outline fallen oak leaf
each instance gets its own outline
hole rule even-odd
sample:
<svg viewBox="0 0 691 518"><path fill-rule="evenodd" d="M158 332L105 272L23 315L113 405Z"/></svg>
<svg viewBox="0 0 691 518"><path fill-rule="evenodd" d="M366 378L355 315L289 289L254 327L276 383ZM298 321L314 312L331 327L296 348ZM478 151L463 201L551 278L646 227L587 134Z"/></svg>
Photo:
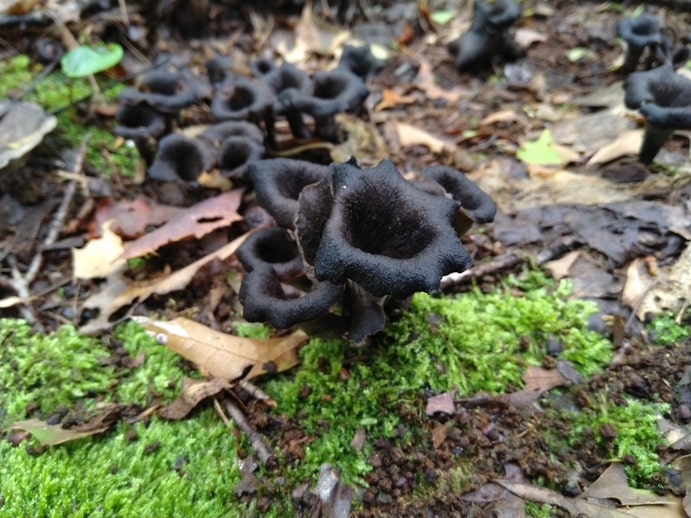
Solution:
<svg viewBox="0 0 691 518"><path fill-rule="evenodd" d="M13 423L6 428L8 430L22 430L29 433L38 440L40 444L50 446L56 445L101 433L109 429L111 425L107 425L85 431L81 431L63 428L61 424L50 425L46 422L38 419L30 419Z"/></svg>
<svg viewBox="0 0 691 518"><path fill-rule="evenodd" d="M609 162L617 159L623 156L632 155L637 155L640 149L643 138L643 129L635 129L622 132L613 141L596 151L586 164L588 166Z"/></svg>
<svg viewBox="0 0 691 518"><path fill-rule="evenodd" d="M229 383L216 377L209 380L195 379L184 377L182 381L182 389L175 399L158 412L160 416L167 419L176 420L186 417L200 402L209 397L213 396L230 387Z"/></svg>
<svg viewBox="0 0 691 518"><path fill-rule="evenodd" d="M114 202L109 199L103 199L97 205L89 231L89 238L101 237L103 224L109 220L113 221L111 228L113 232L126 239L134 239L144 234L147 227L161 225L172 218L178 213L184 209L179 207L160 204L144 196L139 196L132 200L121 200Z"/></svg>
<svg viewBox="0 0 691 518"><path fill-rule="evenodd" d="M132 318L148 331L156 336L157 341L221 380L232 381L240 378L249 379L268 372L279 372L290 368L298 363L297 348L306 342L309 336L300 329L284 337L262 339L255 339L235 336L216 331L192 320L181 317L165 322L137 316Z"/></svg>
<svg viewBox="0 0 691 518"><path fill-rule="evenodd" d="M154 294L163 294L184 288L201 268L213 260L224 260L233 255L250 233L237 238L233 241L182 269L164 276L136 282L129 282L119 275L113 275L109 277L104 289L89 297L83 304L83 308L90 309L98 309L99 313L97 318L80 327L80 333L89 334L106 329L112 325L108 319L114 312L136 300L141 302Z"/></svg>
<svg viewBox="0 0 691 518"><path fill-rule="evenodd" d="M152 252L166 244L193 237L200 238L216 229L228 226L234 222L243 219L237 212L241 201L243 189L236 189L205 200L180 212L162 226L151 232L129 243L119 259L128 259L142 256Z"/></svg>
<svg viewBox="0 0 691 518"><path fill-rule="evenodd" d="M393 89L383 88L381 100L375 105L374 110L377 111L381 111L392 108L401 104L411 104L415 103L415 99L411 96L401 95Z"/></svg>
<svg viewBox="0 0 691 518"><path fill-rule="evenodd" d="M404 146L423 145L428 147L433 153L439 153L446 149L453 149L454 145L452 142L439 138L428 132L406 123L394 121L394 125L400 145Z"/></svg>
<svg viewBox="0 0 691 518"><path fill-rule="evenodd" d="M419 89L423 91L430 100L434 100L440 98L446 100L449 104L453 104L457 102L463 97L469 96L469 92L461 89L457 87L450 90L443 89L436 84L431 64L427 60L417 57L419 67L417 75L418 80L415 84Z"/></svg>
<svg viewBox="0 0 691 518"><path fill-rule="evenodd" d="M121 257L124 250L122 239L111 230L112 225L112 221L104 223L103 233L101 237L90 241L81 249L72 249L73 275L75 279L90 279L110 276L115 273L123 270L126 265L126 260Z"/></svg>

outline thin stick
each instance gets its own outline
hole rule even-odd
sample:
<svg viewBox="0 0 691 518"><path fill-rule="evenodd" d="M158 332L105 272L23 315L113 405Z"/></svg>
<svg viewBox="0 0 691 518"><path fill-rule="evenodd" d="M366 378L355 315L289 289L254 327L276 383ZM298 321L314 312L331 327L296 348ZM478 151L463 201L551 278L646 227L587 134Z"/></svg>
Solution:
<svg viewBox="0 0 691 518"><path fill-rule="evenodd" d="M256 452L261 462L271 470L277 465L277 459L271 450L263 435L253 429L240 409L226 397L223 401L223 405L227 413L244 433L248 438L252 446Z"/></svg>

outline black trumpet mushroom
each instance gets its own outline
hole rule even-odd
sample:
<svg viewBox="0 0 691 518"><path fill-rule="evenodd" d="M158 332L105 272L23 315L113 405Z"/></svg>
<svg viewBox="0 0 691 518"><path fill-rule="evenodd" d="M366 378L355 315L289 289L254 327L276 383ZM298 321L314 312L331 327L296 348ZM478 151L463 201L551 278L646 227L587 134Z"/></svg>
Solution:
<svg viewBox="0 0 691 518"><path fill-rule="evenodd" d="M471 259L458 238L452 226L459 203L445 197L431 195L417 188L402 177L390 160L384 160L372 169L362 169L353 162L330 165L333 204L329 218L325 224L314 262L314 274L317 279L340 283L350 278L375 296L389 295L402 298L419 291L438 291L441 278L446 274L463 271L471 265Z"/></svg>
<svg viewBox="0 0 691 518"><path fill-rule="evenodd" d="M455 56L455 67L460 70L470 70L479 69L491 65L493 59L498 56L510 61L516 60L525 53L509 32L509 29L521 15L521 11L518 5L511 0L498 0L493 3L486 3L481 0L474 0L473 7L473 16L471 26L468 31L447 45L449 52Z"/></svg>
<svg viewBox="0 0 691 518"><path fill-rule="evenodd" d="M443 187L452 198L461 204L454 224L457 234L462 235L470 228L473 222L480 223L485 223L493 221L496 214L496 206L491 197L470 180L461 172L451 167L445 166L429 166L420 171L421 176L434 181Z"/></svg>
<svg viewBox="0 0 691 518"><path fill-rule="evenodd" d="M274 127L275 119L280 116L285 116L293 134L296 138L305 139L310 137L310 133L305 124L299 109L289 101L295 96L305 96L310 94L313 88L312 81L308 74L288 62L284 62L279 66L269 69L261 76L261 80L267 84L276 95L271 109L267 113L266 126L270 141L274 141Z"/></svg>
<svg viewBox="0 0 691 518"><path fill-rule="evenodd" d="M369 45L358 46L346 45L345 44L337 67L346 69L357 75L360 79L364 81L369 77L375 74L383 68L385 64L383 60L376 58L373 54Z"/></svg>
<svg viewBox="0 0 691 518"><path fill-rule="evenodd" d="M118 109L115 116L116 124L113 130L115 134L123 138L133 140L141 156L148 165L152 162L155 148L155 141L167 130L167 123L166 118L162 114L147 106L143 105L138 106L123 104Z"/></svg>
<svg viewBox="0 0 691 518"><path fill-rule="evenodd" d="M191 77L191 74L183 71L179 72L172 72L157 70L147 74L141 78L139 88L127 88L118 95L119 100L125 104L134 105L146 104L158 112L169 114L176 114L182 109L196 103L199 97L199 92L195 84L195 78Z"/></svg>
<svg viewBox="0 0 691 518"><path fill-rule="evenodd" d="M223 82L215 87L210 109L213 117L218 121L235 120L241 120L258 122L264 119L267 110L271 108L274 96L270 89L262 82L239 76L229 75Z"/></svg>
<svg viewBox="0 0 691 518"><path fill-rule="evenodd" d="M302 291L283 284L275 270L270 265L263 265L256 268L244 276L239 295L240 300L243 306L243 317L250 322L267 321L276 328L281 329L300 323L315 319L326 314L342 295L343 287L329 282L313 282L310 291Z"/></svg>
<svg viewBox="0 0 691 518"><path fill-rule="evenodd" d="M637 67L640 59L645 49L648 48L654 53L659 46L663 44L663 38L658 18L651 15L642 15L636 18L624 18L619 20L617 24L617 35L627 42L627 47L623 65L619 70L626 74L633 72Z"/></svg>
<svg viewBox="0 0 691 518"><path fill-rule="evenodd" d="M627 77L624 84L625 90L625 105L630 109L637 109L645 118L645 124L643 141L639 153L639 161L645 164L651 163L663 145L675 130L686 130L691 129L691 80L675 72L672 63L667 63L651 70L634 72Z"/></svg>
<svg viewBox="0 0 691 518"><path fill-rule="evenodd" d="M384 160L374 167L362 169L354 158L347 162L325 166L289 159L260 160L249 165L258 203L273 216L281 229L261 230L256 240L248 240L237 254L248 272L241 287L241 300L247 304L245 316L248 320L267 320L278 326L300 322L289 310L291 287L281 283L287 276L279 273L288 263L293 269L292 256L297 249L302 271L297 280L311 280L312 290L296 299L298 307L308 306L310 319L325 313L334 303L341 301L341 318L348 322L348 337L359 344L383 328L386 321L385 306L387 300L403 299L418 291L437 292L443 275L466 270L472 261L461 242L453 223L463 209L476 221L490 221L496 211L490 198L461 173L450 168L428 168L426 182L412 182L403 178L390 160ZM287 312L277 320L273 315L277 311Z"/></svg>
<svg viewBox="0 0 691 518"><path fill-rule="evenodd" d="M196 182L202 172L207 171L211 168L214 162L214 154L212 149L201 140L173 133L168 135L160 140L155 159L147 171L147 177L154 180L165 181L181 181L191 183Z"/></svg>
<svg viewBox="0 0 691 518"><path fill-rule="evenodd" d="M291 239L286 230L278 227L269 227L258 230L251 234L237 250L236 255L247 273L266 265L270 266L275 270L281 282L301 275L304 271L303 264L296 243Z"/></svg>
<svg viewBox="0 0 691 518"><path fill-rule="evenodd" d="M249 173L256 195L258 203L274 218L279 226L289 229L293 228L298 208L298 198L305 187L318 182L327 176L329 170L327 166L320 165L305 161L280 158L275 159L268 159L254 162L249 165Z"/></svg>
<svg viewBox="0 0 691 518"><path fill-rule="evenodd" d="M310 115L314 120L314 128L317 135L328 140L340 140L339 130L335 118L336 114L344 112L356 113L360 111L365 100L369 94L369 90L363 81L351 71L344 68L338 67L328 71L316 71L312 77L312 90L310 94L305 94L293 89L281 93L281 102L288 109L296 110L304 114Z"/></svg>

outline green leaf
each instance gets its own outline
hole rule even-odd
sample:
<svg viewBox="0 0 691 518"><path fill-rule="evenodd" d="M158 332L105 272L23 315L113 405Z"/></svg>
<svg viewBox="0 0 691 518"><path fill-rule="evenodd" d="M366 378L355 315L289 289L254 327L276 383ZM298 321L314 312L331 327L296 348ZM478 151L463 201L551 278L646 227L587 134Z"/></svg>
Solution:
<svg viewBox="0 0 691 518"><path fill-rule="evenodd" d="M552 141L551 133L549 129L545 129L536 141L525 142L517 151L517 157L525 163L545 165L560 165L563 161L561 157L551 145Z"/></svg>
<svg viewBox="0 0 691 518"><path fill-rule="evenodd" d="M432 12L430 16L431 20L439 25L443 25L449 22L456 14L453 10L438 10Z"/></svg>
<svg viewBox="0 0 691 518"><path fill-rule="evenodd" d="M61 60L62 69L66 76L73 78L78 78L83 77L103 71L116 65L120 62L123 56L123 49L118 43L110 43L106 44L100 43L93 46L81 45L65 53Z"/></svg>

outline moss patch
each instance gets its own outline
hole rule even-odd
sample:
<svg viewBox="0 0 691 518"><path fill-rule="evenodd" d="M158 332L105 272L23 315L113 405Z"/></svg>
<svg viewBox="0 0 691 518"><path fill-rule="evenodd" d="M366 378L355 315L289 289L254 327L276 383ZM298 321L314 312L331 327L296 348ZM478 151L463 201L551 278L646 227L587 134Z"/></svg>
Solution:
<svg viewBox="0 0 691 518"><path fill-rule="evenodd" d="M74 102L91 94L91 88L87 79L68 79L60 70L55 70L35 83L31 89L27 90L23 100L37 103L48 112L57 114L58 125L54 133L62 139L59 147L77 149L86 134L90 135L86 156L86 164L105 178L116 174L130 176L134 173L138 156L137 150L122 144L112 133L109 120L104 126L93 124L85 124L83 117L75 112ZM0 97L16 98L24 93L41 72L43 67L39 64L32 63L27 55L19 55L0 62ZM116 84L102 76L96 76L106 100L113 101L124 85Z"/></svg>
<svg viewBox="0 0 691 518"><path fill-rule="evenodd" d="M488 294L476 290L454 297L439 298L424 294L415 294L409 308L387 327L384 337L371 348L353 351L346 343L336 340L311 340L301 351L301 365L292 375L269 381L264 388L279 404L277 411L296 418L313 439L305 450L305 459L292 468L297 479L316 473L321 462L328 461L340 468L346 482L361 482L370 469L368 443L379 438L406 440L395 433L401 413L419 411L421 395L428 389L443 391L458 387L462 394L473 394L479 391L503 392L510 386L519 387L526 364L539 364L546 355L545 342L549 334L564 345L561 357L571 360L586 377L611 358L611 344L599 335L586 329L587 316L596 310L595 304L569 299L570 285L564 281L552 290L553 282L540 275L526 273L521 280L511 278L504 289ZM361 427L369 439L360 452L349 445ZM428 433L411 429L410 433Z"/></svg>
<svg viewBox="0 0 691 518"><path fill-rule="evenodd" d="M233 509L241 509L232 492L239 479L234 436L208 407L185 421L171 422L156 419L131 425L123 421L106 434L50 448L35 456L38 444L31 439L16 447L5 440L0 443L0 516L221 516ZM169 401L179 389L181 376L191 374L181 367L179 357L153 340L136 324L119 327L113 344L106 346L99 340L80 336L68 325L49 335L32 334L25 322L0 319L0 406L3 426L28 417L46 417L59 407L71 408L81 404L87 408L106 401L133 403L145 407L155 401ZM143 362L139 367L123 368L108 364L116 352L121 355L123 347L133 359L144 354Z"/></svg>

